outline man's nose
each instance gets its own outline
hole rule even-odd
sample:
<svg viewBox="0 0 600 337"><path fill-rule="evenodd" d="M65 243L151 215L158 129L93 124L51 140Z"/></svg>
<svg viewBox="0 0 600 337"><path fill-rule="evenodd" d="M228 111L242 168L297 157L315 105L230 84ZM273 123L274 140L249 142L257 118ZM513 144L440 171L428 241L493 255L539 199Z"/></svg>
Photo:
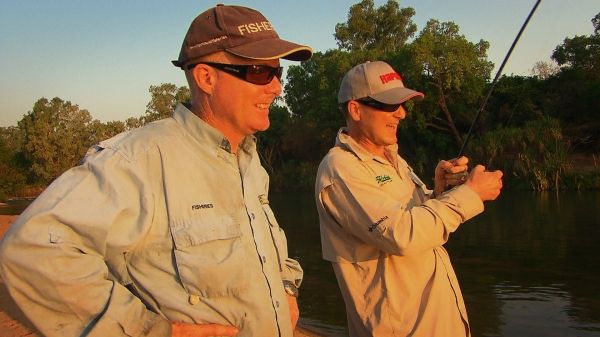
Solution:
<svg viewBox="0 0 600 337"><path fill-rule="evenodd" d="M406 118L406 111L403 105L400 105L398 109L394 112L393 116L402 120Z"/></svg>
<svg viewBox="0 0 600 337"><path fill-rule="evenodd" d="M276 75L271 81L271 82L266 85L265 84L265 89L268 93L272 93L276 96L277 96L281 95L282 91L282 85L280 80Z"/></svg>

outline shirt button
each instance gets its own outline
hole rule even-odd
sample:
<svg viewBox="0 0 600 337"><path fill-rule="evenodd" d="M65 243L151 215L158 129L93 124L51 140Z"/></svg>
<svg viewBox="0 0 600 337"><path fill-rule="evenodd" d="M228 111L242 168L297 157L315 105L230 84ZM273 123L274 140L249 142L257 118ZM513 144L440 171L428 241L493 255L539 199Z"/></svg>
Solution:
<svg viewBox="0 0 600 337"><path fill-rule="evenodd" d="M253 213L251 213L251 217L253 221L255 218L255 214Z"/></svg>
<svg viewBox="0 0 600 337"><path fill-rule="evenodd" d="M188 299L188 300L191 305L195 305L199 303L200 301L200 297L197 295L190 295Z"/></svg>
<svg viewBox="0 0 600 337"><path fill-rule="evenodd" d="M262 262L265 263L266 263L266 257L264 256L262 256Z"/></svg>
<svg viewBox="0 0 600 337"><path fill-rule="evenodd" d="M278 301L276 301L275 304L278 309L280 305L280 302Z"/></svg>

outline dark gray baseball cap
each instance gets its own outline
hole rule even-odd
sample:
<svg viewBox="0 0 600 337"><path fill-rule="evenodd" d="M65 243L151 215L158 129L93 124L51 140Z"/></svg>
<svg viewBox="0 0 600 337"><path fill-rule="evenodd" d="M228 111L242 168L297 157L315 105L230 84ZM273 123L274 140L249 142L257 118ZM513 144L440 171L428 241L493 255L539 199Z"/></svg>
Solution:
<svg viewBox="0 0 600 337"><path fill-rule="evenodd" d="M369 97L386 104L398 104L403 103L411 99L423 99L425 94L405 87L401 75L396 72L390 65L382 61L377 61L371 62L367 61L354 67L346 73L342 81L338 94L338 102L343 103L352 100Z"/></svg>
<svg viewBox="0 0 600 337"><path fill-rule="evenodd" d="M218 5L200 14L193 20L183 41L178 60L171 61L175 66L183 68L203 56L219 51L225 51L244 58L260 60L269 60L282 58L294 61L303 61L309 59L312 55L312 49L307 46L301 45L281 39L269 21L259 12L251 8L218 4Z"/></svg>

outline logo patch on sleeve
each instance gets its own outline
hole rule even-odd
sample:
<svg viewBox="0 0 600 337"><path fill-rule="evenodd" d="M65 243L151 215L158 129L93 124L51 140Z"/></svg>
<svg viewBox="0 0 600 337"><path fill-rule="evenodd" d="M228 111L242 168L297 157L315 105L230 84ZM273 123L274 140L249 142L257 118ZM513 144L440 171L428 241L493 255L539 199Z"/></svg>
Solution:
<svg viewBox="0 0 600 337"><path fill-rule="evenodd" d="M374 223L369 226L368 230L369 232L373 232L378 226L386 220L390 218L386 215L381 218Z"/></svg>

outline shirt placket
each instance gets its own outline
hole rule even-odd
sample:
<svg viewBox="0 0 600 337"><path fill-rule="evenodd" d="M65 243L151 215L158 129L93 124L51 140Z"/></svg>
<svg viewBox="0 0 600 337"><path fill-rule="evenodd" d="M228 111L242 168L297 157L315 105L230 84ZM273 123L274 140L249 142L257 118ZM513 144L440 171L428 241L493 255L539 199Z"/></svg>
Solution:
<svg viewBox="0 0 600 337"><path fill-rule="evenodd" d="M254 176L254 172L251 167L252 156L241 149L238 158L239 170L246 213L249 220L252 238L256 251L256 256L259 260L262 267L262 274L268 290L268 295L274 312L277 318L277 329L281 337L281 322L283 322L284 316L285 311L283 306L287 304L283 291L278 291L282 286L282 282L277 257L277 253L272 240L268 220L262 208L262 202L265 202L260 198L265 198L256 185L259 180Z"/></svg>

